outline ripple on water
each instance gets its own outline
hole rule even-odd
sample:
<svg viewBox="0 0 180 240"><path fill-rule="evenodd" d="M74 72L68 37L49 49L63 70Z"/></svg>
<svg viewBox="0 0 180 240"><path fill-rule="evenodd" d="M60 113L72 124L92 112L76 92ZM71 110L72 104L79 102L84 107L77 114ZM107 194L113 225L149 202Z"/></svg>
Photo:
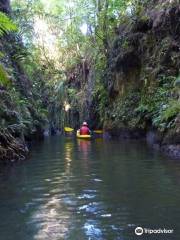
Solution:
<svg viewBox="0 0 180 240"><path fill-rule="evenodd" d="M77 204L77 202L75 198L73 200L72 197L67 197L67 196L63 198L62 201L67 205L72 206L76 206Z"/></svg>
<svg viewBox="0 0 180 240"><path fill-rule="evenodd" d="M84 192L87 193L97 193L98 191L99 190L91 189L85 189Z"/></svg>
<svg viewBox="0 0 180 240"><path fill-rule="evenodd" d="M32 198L31 200L33 203L37 203L39 205L45 203L48 199L48 197L34 197L36 198Z"/></svg>
<svg viewBox="0 0 180 240"><path fill-rule="evenodd" d="M34 191L38 191L39 192L44 190L46 188L44 187L35 187L31 189Z"/></svg>
<svg viewBox="0 0 180 240"><path fill-rule="evenodd" d="M86 156L86 158L82 158L83 150L84 145L80 147L77 142L70 140L71 148L67 148L68 143L60 138L53 137L50 141L43 143L38 155L35 153L31 160L19 165L7 169L7 173L2 173L2 168L0 171L0 211L2 220L0 223L0 239L4 240L9 239L27 240L83 240L134 240L132 236L127 234L132 232L139 222L161 224L168 221L172 223L173 226L177 227L179 223L179 213L180 205L178 199L180 199L179 181L180 171L174 164L169 163L167 168L165 161L153 155L150 162L148 161L149 157L149 152L141 145L137 149L137 145L129 144L123 142L103 142L97 149L97 145L90 141L89 151ZM151 209L147 208L151 205Z"/></svg>
<svg viewBox="0 0 180 240"><path fill-rule="evenodd" d="M100 211L102 211L103 207L102 203L95 202L91 202L88 204L86 204L79 207L78 208L79 211L83 211L87 213L96 214L94 215L99 214Z"/></svg>
<svg viewBox="0 0 180 240"><path fill-rule="evenodd" d="M65 236L68 232L70 221L70 216L64 209L60 202L56 199L50 200L46 204L42 205L32 216L30 221L27 223L32 226L32 225L36 226L37 230L37 232L35 236L34 235L34 239L45 240L53 239L54 240L65 239Z"/></svg>
<svg viewBox="0 0 180 240"><path fill-rule="evenodd" d="M79 199L92 199L96 197L96 195L94 194L82 194L77 197Z"/></svg>
<svg viewBox="0 0 180 240"><path fill-rule="evenodd" d="M102 180L97 178L93 179L94 182L102 182Z"/></svg>
<svg viewBox="0 0 180 240"><path fill-rule="evenodd" d="M112 214L102 214L101 217L105 218L109 218L112 217Z"/></svg>
<svg viewBox="0 0 180 240"><path fill-rule="evenodd" d="M100 240L104 239L102 237L102 231L100 227L98 227L98 225L96 221L94 220L87 220L84 225L83 228L85 232L86 236L90 237L90 240L92 236L92 239L96 239Z"/></svg>

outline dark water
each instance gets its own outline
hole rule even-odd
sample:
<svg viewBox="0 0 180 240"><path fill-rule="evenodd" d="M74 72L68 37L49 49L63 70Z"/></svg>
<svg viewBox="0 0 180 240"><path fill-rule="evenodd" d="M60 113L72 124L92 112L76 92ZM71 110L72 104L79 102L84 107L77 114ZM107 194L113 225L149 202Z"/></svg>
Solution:
<svg viewBox="0 0 180 240"><path fill-rule="evenodd" d="M72 240L108 240L161 239L165 240L176 239L180 239L180 162L168 159L156 152L154 152L141 142L122 142L97 140L92 142L84 141L69 140L58 137L53 137L40 144L34 146L29 160L22 163L18 163L10 166L2 166L0 170L0 240L59 240L63 239ZM144 234L140 236L136 236L134 231L137 226L156 229L174 229L174 234Z"/></svg>

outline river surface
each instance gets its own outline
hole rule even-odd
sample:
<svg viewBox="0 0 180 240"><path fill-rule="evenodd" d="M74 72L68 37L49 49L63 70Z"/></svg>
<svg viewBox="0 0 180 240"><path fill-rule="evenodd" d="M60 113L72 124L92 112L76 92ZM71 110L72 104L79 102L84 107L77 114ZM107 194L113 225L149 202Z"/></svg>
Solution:
<svg viewBox="0 0 180 240"><path fill-rule="evenodd" d="M180 240L180 162L162 156L159 152L153 151L144 142L122 141L106 141L100 140L88 141L68 139L61 137L52 137L46 139L44 142L36 144L31 151L31 155L27 161L13 164L6 166L1 166L0 171L0 240L105 240L119 240L150 239L156 240L161 239L166 240L175 239ZM174 233L162 234L144 234L140 236L135 235L135 227L154 229L173 229Z"/></svg>

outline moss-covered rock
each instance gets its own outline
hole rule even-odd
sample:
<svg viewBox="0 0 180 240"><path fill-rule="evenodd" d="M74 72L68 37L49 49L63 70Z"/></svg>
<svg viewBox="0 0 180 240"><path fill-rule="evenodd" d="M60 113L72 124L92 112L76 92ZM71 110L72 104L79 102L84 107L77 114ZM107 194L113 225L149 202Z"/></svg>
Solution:
<svg viewBox="0 0 180 240"><path fill-rule="evenodd" d="M180 9L177 1L172 1L165 4L160 1L155 1L153 6L151 0L151 4L147 3L138 7L134 21L128 20L119 27L119 33L114 42L113 46L110 51L109 56L106 73L106 87L109 99L108 105L104 107L104 127L114 134L115 129L120 129L119 134L134 129L141 129L145 131L152 129L159 133L159 139L158 144L163 146L179 144L180 130L180 124L178 115L180 112L179 89L178 84L180 64L180 37L179 33Z"/></svg>

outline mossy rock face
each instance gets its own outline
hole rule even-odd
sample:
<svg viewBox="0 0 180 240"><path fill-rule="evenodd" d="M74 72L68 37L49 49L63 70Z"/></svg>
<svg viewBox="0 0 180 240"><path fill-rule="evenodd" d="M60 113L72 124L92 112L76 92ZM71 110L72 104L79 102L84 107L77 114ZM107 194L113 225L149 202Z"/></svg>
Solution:
<svg viewBox="0 0 180 240"><path fill-rule="evenodd" d="M120 122L113 122L107 121L109 122L105 122L104 128L105 132L106 132L112 137L114 137L120 139L138 139L145 138L146 134L144 130L139 128L128 127L122 123Z"/></svg>
<svg viewBox="0 0 180 240"><path fill-rule="evenodd" d="M128 51L124 53L119 55L116 62L116 68L117 72L121 71L125 74L129 73L128 72L133 70L134 69L139 69L141 65L139 56L138 55L135 51Z"/></svg>
<svg viewBox="0 0 180 240"><path fill-rule="evenodd" d="M179 131L177 134L177 132L173 130L169 130L168 132L163 139L162 145L163 143L163 145L167 144L165 145L172 144L180 144L180 136Z"/></svg>
<svg viewBox="0 0 180 240"><path fill-rule="evenodd" d="M114 121L110 120L106 120L104 123L104 126L103 127L105 131L110 131L114 129L114 132L117 128L117 126L118 123ZM119 126L118 127L121 128L125 128L126 126L121 122L119 122Z"/></svg>
<svg viewBox="0 0 180 240"><path fill-rule="evenodd" d="M106 73L108 95L109 97L109 105L105 110L106 115L104 125L106 129L114 134L120 129L119 134L124 129L132 130L139 129L146 131L153 129L159 133L158 144L178 144L180 133L178 120L176 119L178 114L178 104L174 104L179 100L180 93L179 88L180 85L178 76L180 67L180 60L179 43L180 39L179 30L180 9L178 4L174 1L167 4L161 1L157 1L152 5L147 3L147 8L143 6L137 18L125 25L124 23L119 28L119 33L110 51Z"/></svg>
<svg viewBox="0 0 180 240"><path fill-rule="evenodd" d="M140 17L142 18L137 19L135 23L132 28L132 32L136 32L134 33L138 32L145 33L150 30L152 29L153 22L152 19L151 19L148 17L144 15L145 16Z"/></svg>

